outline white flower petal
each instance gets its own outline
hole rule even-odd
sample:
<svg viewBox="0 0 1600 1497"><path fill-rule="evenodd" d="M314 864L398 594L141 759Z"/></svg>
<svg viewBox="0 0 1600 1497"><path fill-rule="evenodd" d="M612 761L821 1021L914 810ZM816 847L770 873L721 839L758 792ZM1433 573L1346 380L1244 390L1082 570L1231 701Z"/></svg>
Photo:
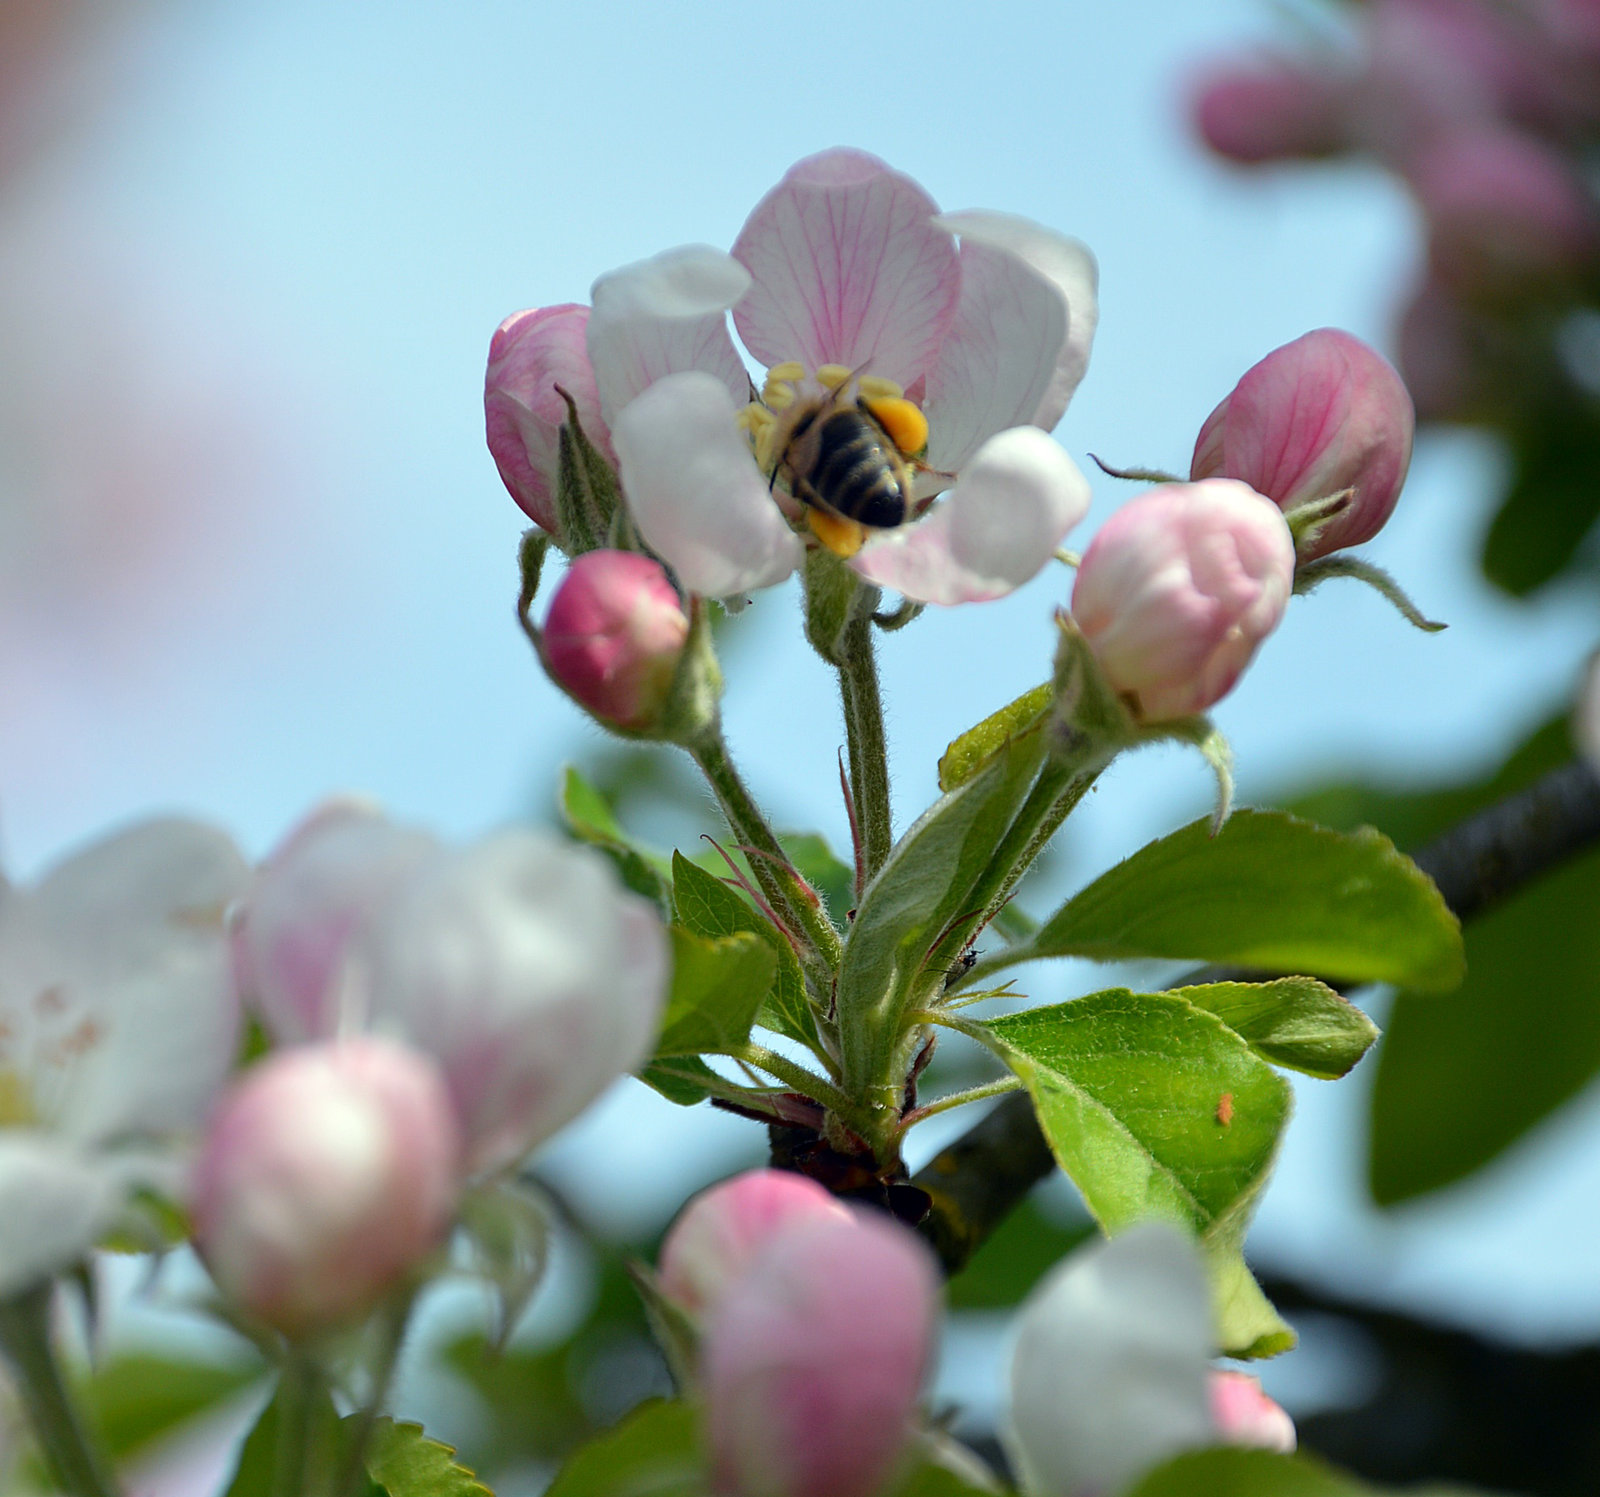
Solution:
<svg viewBox="0 0 1600 1497"><path fill-rule="evenodd" d="M863 577L918 601L948 605L1000 598L1033 578L1052 556L1064 537L1086 514L1090 498L1088 482L1060 446L1035 426L1022 426L996 434L981 446L955 486L926 518L871 538L850 564Z"/></svg>
<svg viewBox="0 0 1600 1497"><path fill-rule="evenodd" d="M627 504L645 540L675 571L684 587L703 596L724 597L780 583L802 562L803 547L778 508L735 421L738 409L723 384L706 373L684 373L665 377L622 410L612 427Z"/></svg>
<svg viewBox="0 0 1600 1497"><path fill-rule="evenodd" d="M646 1059L658 1025L667 982L666 942L659 921L643 902L621 890L603 857L536 832L510 831L430 864L385 911L367 947L374 1031L391 1029L438 1059L463 1125L472 1169L491 1169L511 1163L582 1111L611 1081Z"/></svg>
<svg viewBox="0 0 1600 1497"><path fill-rule="evenodd" d="M614 426L618 412L662 376L698 369L716 377L742 404L749 388L748 374L734 346L727 325L727 311L745 295L751 281L744 267L719 249L693 245L674 249L602 276L593 286L586 341L605 421Z"/></svg>
<svg viewBox="0 0 1600 1497"><path fill-rule="evenodd" d="M987 211L972 210L940 215L939 224L961 236L964 252L968 244L1011 255L1055 288L1067 315L1066 339L1057 353L1054 370L1035 410L1020 418L1049 432L1057 425L1086 370L1098 321L1098 270L1093 254L1080 242L1018 216Z"/></svg>
<svg viewBox="0 0 1600 1497"><path fill-rule="evenodd" d="M111 1225L126 1195L124 1175L108 1160L83 1153L55 1135L29 1129L0 1130L0 1298L10 1297L65 1269L82 1257Z"/></svg>
<svg viewBox="0 0 1600 1497"><path fill-rule="evenodd" d="M105 839L57 866L35 890L11 890L0 910L0 1016L7 1028L0 1063L20 1075L41 1118L81 1142L181 1127L197 1121L232 1062L240 1024L223 915L248 882L248 867L226 834L198 823L158 818Z"/></svg>
<svg viewBox="0 0 1600 1497"><path fill-rule="evenodd" d="M768 366L795 359L813 368L830 362L909 385L926 372L954 314L960 276L953 237L935 224L936 204L917 183L864 152L837 148L800 161L754 209L734 245L733 255L749 268L755 284L734 310L734 321L748 350Z"/></svg>
<svg viewBox="0 0 1600 1497"><path fill-rule="evenodd" d="M1032 1497L1080 1497L1121 1492L1150 1467L1180 1451L1216 1443L1206 1378L1215 1340L1207 1282L1196 1248L1180 1230L1164 1223L1147 1222L1069 1257L1035 1290L1023 1307L1011 1373L1011 1426L1006 1443Z"/></svg>

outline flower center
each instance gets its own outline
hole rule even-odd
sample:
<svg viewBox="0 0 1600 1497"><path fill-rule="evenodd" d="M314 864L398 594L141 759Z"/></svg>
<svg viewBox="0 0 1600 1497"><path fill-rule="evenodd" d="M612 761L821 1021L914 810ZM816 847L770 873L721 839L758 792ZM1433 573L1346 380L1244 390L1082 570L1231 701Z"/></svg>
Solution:
<svg viewBox="0 0 1600 1497"><path fill-rule="evenodd" d="M913 474L928 443L928 423L919 406L895 382L835 365L822 365L810 375L799 361L779 363L768 372L761 394L739 413L739 424L748 436L756 462L778 491L803 505L804 518L819 541L840 556L854 556L872 530L895 528L913 517ZM784 505L797 521L801 512Z"/></svg>

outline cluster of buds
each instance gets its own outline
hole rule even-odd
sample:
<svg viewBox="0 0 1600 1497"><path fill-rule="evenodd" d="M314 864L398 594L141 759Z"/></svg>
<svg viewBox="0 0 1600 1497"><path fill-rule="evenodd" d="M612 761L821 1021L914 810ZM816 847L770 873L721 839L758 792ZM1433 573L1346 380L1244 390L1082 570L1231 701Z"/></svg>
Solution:
<svg viewBox="0 0 1600 1497"><path fill-rule="evenodd" d="M1195 98L1198 129L1216 151L1242 163L1363 151L1401 177L1422 210L1428 234L1427 272L1404 318L1400 349L1407 382L1429 418L1473 417L1526 398L1527 352L1540 320L1525 312L1576 307L1600 263L1600 208L1585 161L1600 137L1600 22L1584 0L1378 0L1363 9L1358 46L1349 54L1269 55L1214 71Z"/></svg>
<svg viewBox="0 0 1600 1497"><path fill-rule="evenodd" d="M699 1347L693 1362L718 1493L725 1497L872 1497L885 1491L919 1444L917 1409L937 1325L936 1277L930 1257L913 1236L888 1217L842 1205L805 1177L757 1170L710 1189L685 1208L663 1244L658 1290L689 1322ZM1010 1454L1031 1497L1111 1497L1172 1454L1218 1443L1293 1450L1293 1424L1252 1377L1211 1368L1214 1337L1205 1273L1192 1246L1178 1230L1152 1224L1078 1253L1047 1277L1023 1308L1011 1368Z"/></svg>
<svg viewBox="0 0 1600 1497"><path fill-rule="evenodd" d="M233 928L234 965L241 995L282 1049L244 1073L214 1112L192 1191L197 1246L224 1291L255 1319L295 1337L360 1316L427 1258L447 1230L462 1188L513 1166L648 1055L659 1021L667 980L667 946L655 910L620 888L603 857L532 832L510 831L458 850L354 803L336 803L308 817L261 867L237 908Z"/></svg>

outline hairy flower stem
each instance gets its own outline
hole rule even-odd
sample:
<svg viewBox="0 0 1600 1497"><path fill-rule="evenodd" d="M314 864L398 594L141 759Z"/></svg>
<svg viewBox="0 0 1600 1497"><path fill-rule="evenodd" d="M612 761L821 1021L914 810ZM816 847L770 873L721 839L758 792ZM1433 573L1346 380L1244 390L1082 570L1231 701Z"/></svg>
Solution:
<svg viewBox="0 0 1600 1497"><path fill-rule="evenodd" d="M299 1350L291 1350L282 1367L277 1393L278 1413L271 1492L271 1497L302 1497L307 1490L313 1431L312 1410L321 1381L310 1359Z"/></svg>
<svg viewBox="0 0 1600 1497"><path fill-rule="evenodd" d="M766 1072L793 1090L821 1104L837 1115L846 1125L859 1132L864 1124L861 1109L843 1092L826 1079L765 1046L748 1043L729 1053L735 1059Z"/></svg>
<svg viewBox="0 0 1600 1497"><path fill-rule="evenodd" d="M850 622L842 637L840 684L853 793L860 830L863 879L868 883L883 866L893 845L888 758L871 614L863 613Z"/></svg>
<svg viewBox="0 0 1600 1497"><path fill-rule="evenodd" d="M819 902L811 897L734 766L719 728L714 726L687 746L715 795L736 841L756 853L748 859L754 879L778 916L802 944L801 960L816 992L825 997L831 993L832 975L841 954L840 939Z"/></svg>
<svg viewBox="0 0 1600 1497"><path fill-rule="evenodd" d="M52 1283L46 1280L0 1302L0 1348L13 1370L34 1432L54 1478L68 1497L113 1497L117 1490L84 1430L67 1389L52 1344L50 1317Z"/></svg>

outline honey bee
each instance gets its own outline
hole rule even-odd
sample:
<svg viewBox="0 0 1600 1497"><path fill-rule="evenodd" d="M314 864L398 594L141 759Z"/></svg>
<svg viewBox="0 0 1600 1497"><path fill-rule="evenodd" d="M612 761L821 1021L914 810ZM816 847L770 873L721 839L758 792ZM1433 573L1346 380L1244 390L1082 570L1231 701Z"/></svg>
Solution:
<svg viewBox="0 0 1600 1497"><path fill-rule="evenodd" d="M927 423L917 405L897 395L849 396L849 379L819 397L798 402L785 411L773 441L774 461L769 480L774 486L782 475L792 495L811 510L812 527L831 547L845 553L858 548L865 536L860 527L892 530L914 515L914 460L927 443Z"/></svg>

